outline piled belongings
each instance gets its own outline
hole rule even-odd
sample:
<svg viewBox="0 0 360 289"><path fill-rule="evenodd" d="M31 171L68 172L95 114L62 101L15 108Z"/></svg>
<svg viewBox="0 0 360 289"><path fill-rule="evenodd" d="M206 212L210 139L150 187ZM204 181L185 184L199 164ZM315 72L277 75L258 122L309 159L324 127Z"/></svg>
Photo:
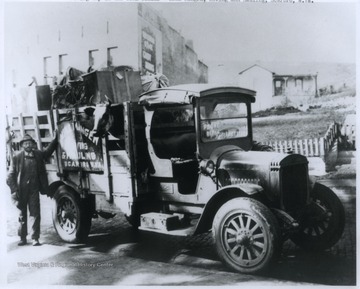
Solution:
<svg viewBox="0 0 360 289"><path fill-rule="evenodd" d="M135 71L131 66L125 65L117 66L106 67L98 70L93 70L90 66L86 73L72 67L68 68L65 75L59 84L54 89L52 93L52 109L70 108L97 104L103 102L108 98L114 103L121 103L125 101L137 101L139 96L144 92L155 89L169 86L169 80L164 74L153 74L147 73L141 76L139 71Z"/></svg>
<svg viewBox="0 0 360 289"><path fill-rule="evenodd" d="M144 92L150 91L159 88L167 87L169 86L169 82L168 78L164 75L160 73L152 74L148 72L145 75L141 76L141 79L143 91Z"/></svg>
<svg viewBox="0 0 360 289"><path fill-rule="evenodd" d="M86 105L89 101L88 97L85 94L85 88L84 83L82 78L83 72L72 67L69 67L67 70L65 75L59 84L54 89L52 93L52 108L68 108L81 106Z"/></svg>
<svg viewBox="0 0 360 289"><path fill-rule="evenodd" d="M140 71L134 71L131 66L123 65L124 66L108 67L98 70L92 71L82 76L85 84L86 95L93 95L92 100L94 104L102 102L106 100L106 98L110 99L114 103L122 103L125 101L137 101L139 95L143 93L140 75Z"/></svg>

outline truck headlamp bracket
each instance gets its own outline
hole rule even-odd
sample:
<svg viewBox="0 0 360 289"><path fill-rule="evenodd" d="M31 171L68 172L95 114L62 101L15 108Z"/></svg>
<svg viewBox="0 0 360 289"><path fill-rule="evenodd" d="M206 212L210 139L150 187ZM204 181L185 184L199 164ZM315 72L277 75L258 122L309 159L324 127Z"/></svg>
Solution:
<svg viewBox="0 0 360 289"><path fill-rule="evenodd" d="M200 172L205 175L211 176L213 173L215 169L215 165L213 161L208 159L203 159L205 160L201 160L200 165L199 163Z"/></svg>

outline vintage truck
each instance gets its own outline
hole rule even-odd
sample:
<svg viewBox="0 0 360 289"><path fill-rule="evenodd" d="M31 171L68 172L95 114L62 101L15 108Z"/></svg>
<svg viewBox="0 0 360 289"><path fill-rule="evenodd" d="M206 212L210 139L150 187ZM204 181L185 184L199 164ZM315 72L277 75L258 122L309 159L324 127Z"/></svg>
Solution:
<svg viewBox="0 0 360 289"><path fill-rule="evenodd" d="M215 246L220 259L230 268L241 273L257 273L267 268L280 253L283 241L289 238L299 246L311 250L322 250L332 247L342 237L345 221L344 207L335 193L309 176L308 161L306 157L298 154L283 154L275 152L253 141L251 107L256 95L255 91L233 86L212 86L208 84L196 84L169 87L154 90L141 94L137 101L127 101L120 103L103 102L93 106L54 110L46 113L53 118L53 128L57 129L59 144L55 159L47 165L50 185L50 197L54 199L53 224L58 234L65 242L84 242L90 231L92 218L97 215L110 217L121 212L135 228L162 234L188 236L212 231Z"/></svg>

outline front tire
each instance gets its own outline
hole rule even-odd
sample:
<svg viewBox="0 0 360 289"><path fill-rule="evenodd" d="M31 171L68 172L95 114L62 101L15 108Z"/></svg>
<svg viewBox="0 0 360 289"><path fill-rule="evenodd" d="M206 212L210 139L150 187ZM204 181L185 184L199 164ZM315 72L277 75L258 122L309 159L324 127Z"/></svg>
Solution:
<svg viewBox="0 0 360 289"><path fill-rule="evenodd" d="M88 202L80 199L79 195L70 188L66 186L60 186L54 195L54 200L52 214L54 228L62 240L71 243L77 243L85 241L90 231L92 215L91 212L91 208L87 207Z"/></svg>
<svg viewBox="0 0 360 289"><path fill-rule="evenodd" d="M318 183L315 186L311 196L315 207L306 215L304 220L300 225L300 231L290 239L297 245L305 249L314 250L324 250L329 248L336 244L341 237L343 233L345 225L345 213L344 208L340 200L332 190Z"/></svg>
<svg viewBox="0 0 360 289"><path fill-rule="evenodd" d="M278 223L275 217L268 208L258 201L248 198L235 198L225 203L216 214L213 223L213 236L215 240L215 245L219 256L224 263L230 268L241 273L257 273L266 269L279 252L280 246L280 231Z"/></svg>

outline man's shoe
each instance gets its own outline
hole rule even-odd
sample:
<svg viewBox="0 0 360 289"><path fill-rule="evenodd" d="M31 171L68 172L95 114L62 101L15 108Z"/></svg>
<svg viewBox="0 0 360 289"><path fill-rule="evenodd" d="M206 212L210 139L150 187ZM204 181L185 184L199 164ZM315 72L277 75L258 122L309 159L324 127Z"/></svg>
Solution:
<svg viewBox="0 0 360 289"><path fill-rule="evenodd" d="M34 239L32 242L32 245L35 246L40 246L40 243L38 239Z"/></svg>
<svg viewBox="0 0 360 289"><path fill-rule="evenodd" d="M26 239L21 239L21 240L18 244L18 246L23 246L27 244L27 243Z"/></svg>

